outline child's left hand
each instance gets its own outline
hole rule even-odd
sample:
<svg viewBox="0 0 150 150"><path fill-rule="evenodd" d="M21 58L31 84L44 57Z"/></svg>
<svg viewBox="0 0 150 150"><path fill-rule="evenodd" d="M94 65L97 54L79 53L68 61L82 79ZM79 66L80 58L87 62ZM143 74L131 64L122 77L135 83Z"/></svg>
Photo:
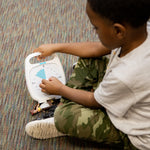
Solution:
<svg viewBox="0 0 150 150"><path fill-rule="evenodd" d="M41 84L39 85L41 89L42 92L49 94L56 95L60 95L60 92L59 92L62 87L63 86L65 85L61 83L57 78L53 77L50 77L52 78L48 78L50 79L48 80L43 79Z"/></svg>

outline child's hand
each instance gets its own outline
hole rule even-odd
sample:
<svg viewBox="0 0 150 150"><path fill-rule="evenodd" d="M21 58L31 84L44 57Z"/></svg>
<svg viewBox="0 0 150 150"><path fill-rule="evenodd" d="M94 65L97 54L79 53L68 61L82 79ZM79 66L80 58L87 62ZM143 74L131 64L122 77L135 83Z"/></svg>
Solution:
<svg viewBox="0 0 150 150"><path fill-rule="evenodd" d="M42 45L38 48L35 49L34 52L39 52L42 54L36 58L38 58L38 60L45 59L45 57L50 56L53 52L54 54L54 45L52 44L46 44Z"/></svg>
<svg viewBox="0 0 150 150"><path fill-rule="evenodd" d="M53 77L52 77L48 80L43 79L41 84L40 85L41 91L48 94L56 95L60 95L60 91L59 93L60 89L65 85L61 83L57 78Z"/></svg>

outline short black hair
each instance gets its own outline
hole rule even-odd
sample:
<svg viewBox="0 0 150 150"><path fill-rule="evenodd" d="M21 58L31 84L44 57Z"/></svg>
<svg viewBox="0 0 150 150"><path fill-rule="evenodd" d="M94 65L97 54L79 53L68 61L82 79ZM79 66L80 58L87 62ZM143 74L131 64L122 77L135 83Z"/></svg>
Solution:
<svg viewBox="0 0 150 150"><path fill-rule="evenodd" d="M90 6L93 11L101 16L106 18L114 22L115 23L127 23L131 25L133 27L138 27L143 25L147 22L150 17L150 0L87 0Z"/></svg>

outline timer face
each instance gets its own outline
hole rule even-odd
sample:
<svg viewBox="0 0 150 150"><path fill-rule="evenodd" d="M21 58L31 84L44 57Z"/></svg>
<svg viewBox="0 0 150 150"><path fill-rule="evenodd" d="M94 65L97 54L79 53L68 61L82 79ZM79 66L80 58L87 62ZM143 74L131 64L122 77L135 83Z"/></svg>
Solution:
<svg viewBox="0 0 150 150"><path fill-rule="evenodd" d="M42 92L40 87L39 86L41 83L42 79L46 79L47 81L51 76L55 77L59 80L64 84L66 83L65 75L63 69L63 68L59 59L57 55L53 55L51 60L45 62L37 63L30 63L30 61L33 57L38 56L41 54L39 53L33 53L29 55L28 55L25 60L25 74L27 86L30 94L32 98L40 103L45 103L47 100L52 99L57 99L62 97L58 95L50 95L43 92Z"/></svg>
<svg viewBox="0 0 150 150"><path fill-rule="evenodd" d="M55 64L48 64L44 63L46 64L42 64L38 66L37 66L30 71L30 81L32 85L32 89L33 88L37 90L41 90L41 88L39 86L40 82L41 84L42 79L46 79L47 81L50 77L54 76L52 77L55 77L63 83L64 83L62 76L60 73L61 71L57 68L60 68Z"/></svg>

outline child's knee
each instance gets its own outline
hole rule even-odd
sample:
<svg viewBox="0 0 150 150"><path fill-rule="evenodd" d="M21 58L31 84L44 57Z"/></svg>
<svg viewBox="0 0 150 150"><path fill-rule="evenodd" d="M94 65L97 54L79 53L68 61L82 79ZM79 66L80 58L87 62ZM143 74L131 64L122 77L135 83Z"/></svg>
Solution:
<svg viewBox="0 0 150 150"><path fill-rule="evenodd" d="M58 107L57 108L55 111L54 115L55 125L58 130L59 131L66 134L72 135L75 130L78 130L76 129L77 125L78 119L80 115L81 109L82 106L77 104L73 102L69 102L69 103L64 104Z"/></svg>
<svg viewBox="0 0 150 150"><path fill-rule="evenodd" d="M57 108L55 110L54 115L54 119L56 128L60 131L59 127L59 123L60 125L62 121L63 120L61 115L60 114L60 107L62 106L57 106Z"/></svg>
<svg viewBox="0 0 150 150"><path fill-rule="evenodd" d="M70 121L66 118L71 117L71 113L69 116L69 112L68 109L67 109L62 105L60 106L58 106L55 111L54 115L55 125L58 131L62 132L63 133L68 134L68 127L69 123L67 122Z"/></svg>

